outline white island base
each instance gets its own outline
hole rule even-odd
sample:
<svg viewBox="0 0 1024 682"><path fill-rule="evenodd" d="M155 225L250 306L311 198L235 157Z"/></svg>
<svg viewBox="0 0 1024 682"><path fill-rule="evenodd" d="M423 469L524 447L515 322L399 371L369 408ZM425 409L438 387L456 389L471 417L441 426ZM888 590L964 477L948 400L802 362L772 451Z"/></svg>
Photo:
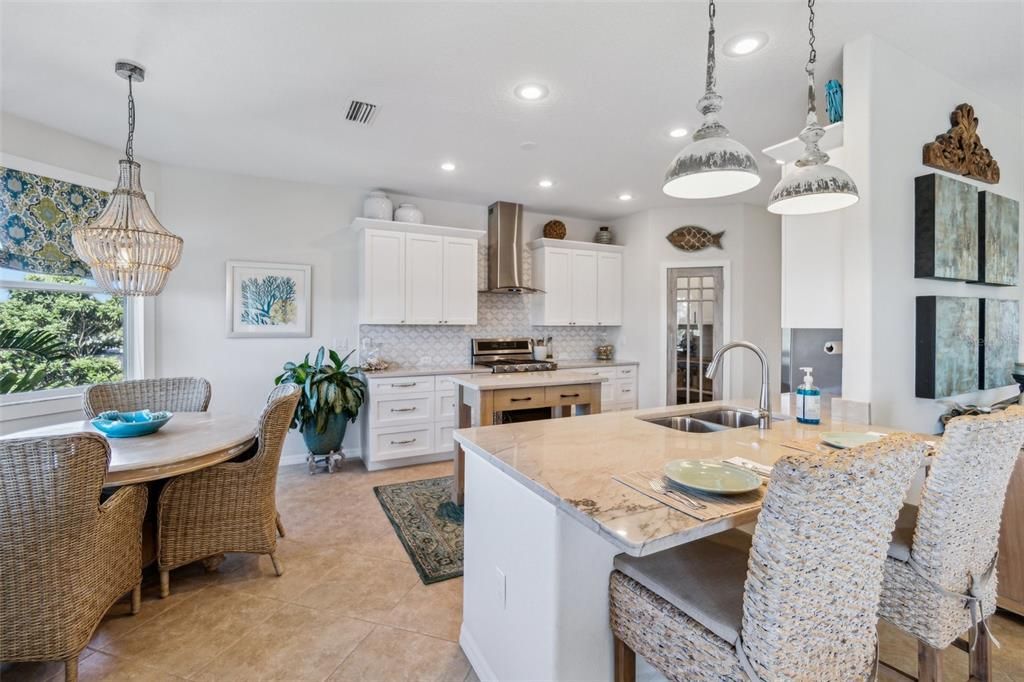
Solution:
<svg viewBox="0 0 1024 682"><path fill-rule="evenodd" d="M459 643L481 680L587 680L611 680L613 669L613 640L609 625L608 584L614 557L623 550L474 453L467 451L463 620ZM665 679L638 657L638 679Z"/></svg>

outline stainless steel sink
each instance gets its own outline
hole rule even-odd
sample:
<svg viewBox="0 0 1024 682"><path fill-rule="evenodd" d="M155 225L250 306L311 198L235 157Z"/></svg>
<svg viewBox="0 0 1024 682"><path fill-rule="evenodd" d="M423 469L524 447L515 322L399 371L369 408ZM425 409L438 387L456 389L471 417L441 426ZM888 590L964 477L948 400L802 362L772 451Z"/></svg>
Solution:
<svg viewBox="0 0 1024 682"><path fill-rule="evenodd" d="M726 430L730 427L721 424L704 421L696 419L690 416L673 416L644 420L653 424L681 431L697 433L706 433Z"/></svg>
<svg viewBox="0 0 1024 682"><path fill-rule="evenodd" d="M729 408L722 408L690 415L691 418L720 425L725 428L740 428L757 425L758 423L758 416L747 411L742 411Z"/></svg>

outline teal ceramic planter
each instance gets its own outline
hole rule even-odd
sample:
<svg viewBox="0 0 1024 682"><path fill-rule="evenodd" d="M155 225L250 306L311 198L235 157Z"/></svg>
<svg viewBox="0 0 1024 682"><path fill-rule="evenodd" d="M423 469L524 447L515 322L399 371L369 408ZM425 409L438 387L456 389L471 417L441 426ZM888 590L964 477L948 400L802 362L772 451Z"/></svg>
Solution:
<svg viewBox="0 0 1024 682"><path fill-rule="evenodd" d="M310 453L314 455L327 455L341 450L341 446L349 420L349 415L344 412L340 414L332 414L328 417L325 430L321 433L316 432L315 419L307 420L303 425L302 433L305 444Z"/></svg>

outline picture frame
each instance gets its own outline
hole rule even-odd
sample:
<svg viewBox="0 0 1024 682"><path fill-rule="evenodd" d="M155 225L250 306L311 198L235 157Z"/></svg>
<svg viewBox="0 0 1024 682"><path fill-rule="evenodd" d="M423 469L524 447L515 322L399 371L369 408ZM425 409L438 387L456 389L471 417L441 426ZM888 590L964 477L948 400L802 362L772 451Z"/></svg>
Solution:
<svg viewBox="0 0 1024 682"><path fill-rule="evenodd" d="M311 337L311 265L230 260L226 264L226 333L229 338L260 338Z"/></svg>

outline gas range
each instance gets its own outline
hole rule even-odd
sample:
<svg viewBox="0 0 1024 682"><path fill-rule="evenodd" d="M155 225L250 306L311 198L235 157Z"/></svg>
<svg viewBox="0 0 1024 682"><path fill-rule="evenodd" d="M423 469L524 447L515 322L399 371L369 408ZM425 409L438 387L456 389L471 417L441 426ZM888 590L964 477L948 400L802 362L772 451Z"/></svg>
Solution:
<svg viewBox="0 0 1024 682"><path fill-rule="evenodd" d="M471 357L473 364L490 367L493 373L504 373L538 371L551 371L559 368L555 362L544 360L534 360L533 355L534 339L527 337L513 337L509 338L485 339L472 339Z"/></svg>

